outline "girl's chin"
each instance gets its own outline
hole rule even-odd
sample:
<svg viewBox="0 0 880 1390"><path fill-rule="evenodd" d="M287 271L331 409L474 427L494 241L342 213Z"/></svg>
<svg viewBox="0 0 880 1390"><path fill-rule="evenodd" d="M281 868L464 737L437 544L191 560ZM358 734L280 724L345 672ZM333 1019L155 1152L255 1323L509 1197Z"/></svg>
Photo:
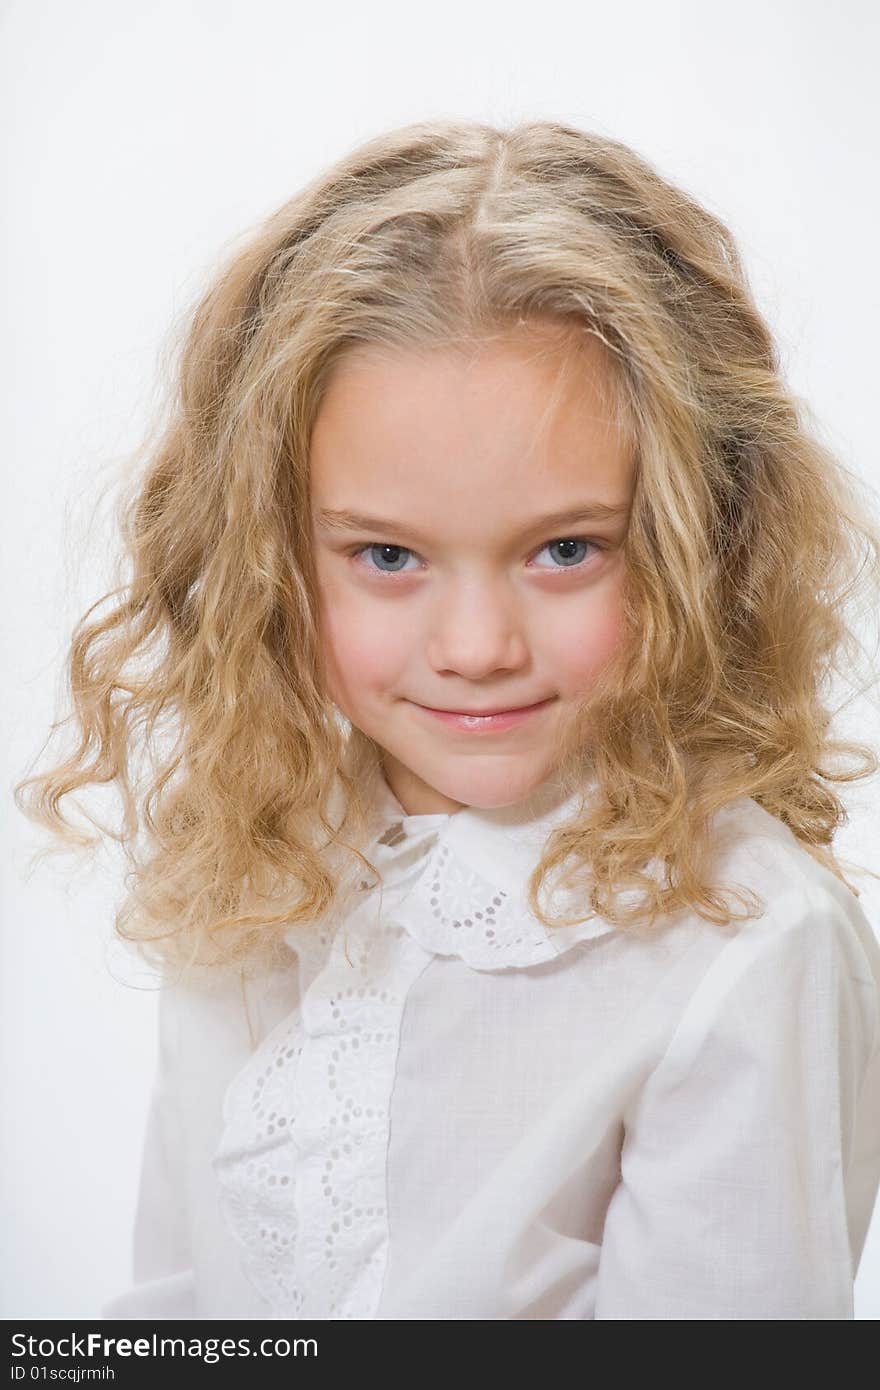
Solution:
<svg viewBox="0 0 880 1390"><path fill-rule="evenodd" d="M457 778L449 778L448 774L432 779L429 772L418 776L423 786L430 787L435 796L455 804L485 810L495 810L516 804L531 795L546 779L548 773L543 771L531 776L502 775L499 768L476 768ZM453 809L452 804L445 809Z"/></svg>

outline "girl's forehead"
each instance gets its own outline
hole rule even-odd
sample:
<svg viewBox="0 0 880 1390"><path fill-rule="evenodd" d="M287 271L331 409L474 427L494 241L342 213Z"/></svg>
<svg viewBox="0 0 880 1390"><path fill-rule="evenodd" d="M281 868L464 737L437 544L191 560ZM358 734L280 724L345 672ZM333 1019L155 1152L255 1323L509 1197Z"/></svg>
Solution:
<svg viewBox="0 0 880 1390"><path fill-rule="evenodd" d="M516 548L544 525L608 535L612 539L624 534L631 506L632 490L630 460L620 453L520 457L477 451L444 452L415 446L410 453L360 450L326 455L314 471L310 488L312 520L326 539L359 533L419 548L428 545Z"/></svg>
<svg viewBox="0 0 880 1390"><path fill-rule="evenodd" d="M605 396L609 405L615 400L616 364L601 339L581 326L577 329L554 320L538 319L535 323L501 328L480 338L456 343L399 345L364 342L349 347L335 360L328 381L328 389L368 390L382 379L390 382L442 376L457 377L462 386L472 383L485 391L494 379L502 386L506 378L532 377L538 384L550 381L588 383L595 394Z"/></svg>
<svg viewBox="0 0 880 1390"><path fill-rule="evenodd" d="M540 342L502 339L465 353L454 349L419 350L357 349L330 380L310 436L313 482L329 486L359 478L366 484L405 488L456 483L466 492L479 482L510 487L551 486L581 477L618 493L631 478L631 450L615 418L614 391L605 357L597 347L559 349Z"/></svg>

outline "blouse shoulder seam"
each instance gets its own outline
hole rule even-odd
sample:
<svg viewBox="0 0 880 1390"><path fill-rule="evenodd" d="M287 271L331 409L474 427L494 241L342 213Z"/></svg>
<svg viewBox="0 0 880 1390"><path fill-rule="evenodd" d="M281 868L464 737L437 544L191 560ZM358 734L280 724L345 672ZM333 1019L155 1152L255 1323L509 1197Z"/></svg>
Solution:
<svg viewBox="0 0 880 1390"><path fill-rule="evenodd" d="M722 993L723 998L735 982L784 936L788 936L803 926L807 919L816 916L819 903L811 885L804 880L782 892L776 902L777 910L783 902L796 903L803 909L794 921L784 924L783 931L749 932L749 940L746 944L744 930L738 930L734 936L724 943L711 960L688 995L663 1049L644 1079L645 1088L661 1072L674 1053L677 1044L688 1026L711 977L723 969L723 963L732 956L747 951L740 970L725 983ZM628 1106L625 1118L627 1126L631 1121L632 1111L639 1104L640 1094L636 1093ZM841 905L832 897L831 901L838 910ZM875 1015L875 1042L877 1031L877 1020Z"/></svg>

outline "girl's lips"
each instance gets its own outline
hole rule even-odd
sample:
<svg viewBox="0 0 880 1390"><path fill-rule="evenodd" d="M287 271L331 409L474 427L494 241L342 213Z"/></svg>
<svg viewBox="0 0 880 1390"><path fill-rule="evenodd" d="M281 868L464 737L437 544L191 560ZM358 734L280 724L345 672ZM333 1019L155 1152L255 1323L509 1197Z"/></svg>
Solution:
<svg viewBox="0 0 880 1390"><path fill-rule="evenodd" d="M548 706L555 696L535 704L497 714L481 715L434 709L420 705L415 706L435 719L451 727L469 732L477 733L499 732L523 723L533 715Z"/></svg>

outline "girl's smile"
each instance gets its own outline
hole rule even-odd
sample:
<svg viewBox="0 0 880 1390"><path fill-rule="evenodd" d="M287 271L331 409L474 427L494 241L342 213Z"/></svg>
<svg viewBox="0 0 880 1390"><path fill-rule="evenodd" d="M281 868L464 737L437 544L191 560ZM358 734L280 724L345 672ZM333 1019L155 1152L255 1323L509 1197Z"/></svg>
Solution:
<svg viewBox="0 0 880 1390"><path fill-rule="evenodd" d="M415 708L422 710L440 722L458 730L476 734L486 734L494 732L502 732L516 727L546 708L555 697L550 698L530 705L505 709L486 713L460 711L442 710L416 704Z"/></svg>

